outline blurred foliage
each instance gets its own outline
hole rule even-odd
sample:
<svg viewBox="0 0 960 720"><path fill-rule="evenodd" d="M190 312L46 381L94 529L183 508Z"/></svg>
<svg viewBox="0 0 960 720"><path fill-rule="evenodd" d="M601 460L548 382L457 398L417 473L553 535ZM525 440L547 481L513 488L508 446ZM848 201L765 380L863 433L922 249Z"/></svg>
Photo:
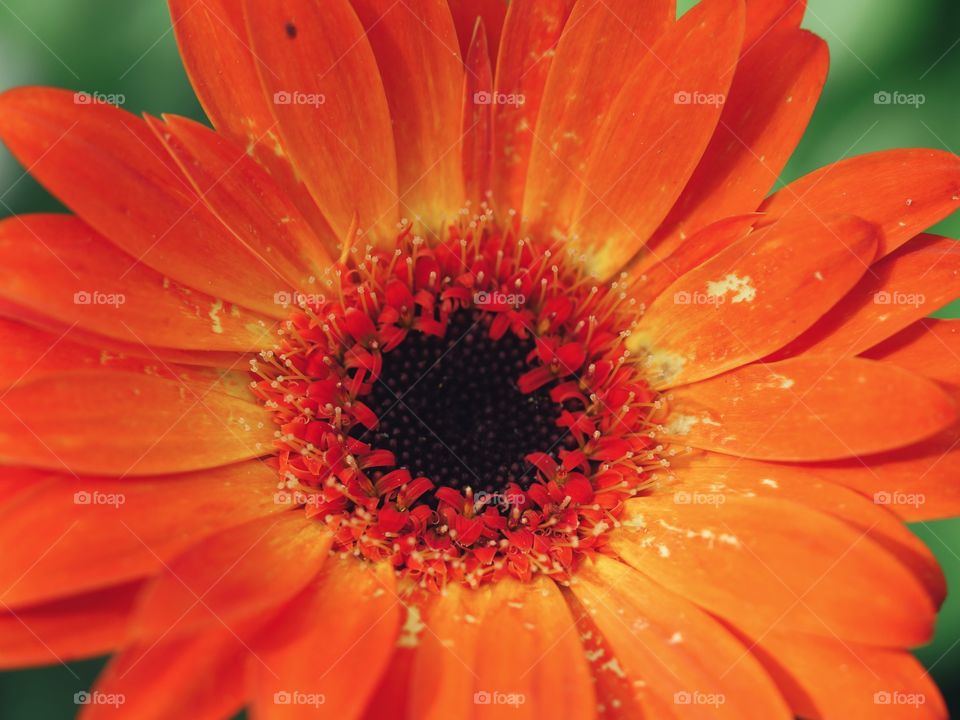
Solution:
<svg viewBox="0 0 960 720"><path fill-rule="evenodd" d="M825 38L831 48L831 73L820 104L804 138L780 180L785 183L819 167L849 156L892 147L929 147L960 151L960 93L956 92L960 69L960 4L953 0L842 0L810 0L805 26ZM133 112L174 113L202 119L202 113L183 72L164 2L157 0L133 3L126 0L0 0L0 88L36 84L126 95L125 107ZM960 716L960 528L960 519L917 524L915 530L940 558L952 590L941 615L935 641L917 652L947 696L954 714ZM4 719L57 720L75 716L74 693L90 686L102 662L88 662L0 674L0 706ZM60 207L0 148L0 215L48 210ZM875 92L921 93L926 101L918 107L875 104ZM955 216L937 226L934 231L960 238L960 217ZM960 302L937 314L960 317ZM681 12L695 4L694 0L680 0Z"/></svg>

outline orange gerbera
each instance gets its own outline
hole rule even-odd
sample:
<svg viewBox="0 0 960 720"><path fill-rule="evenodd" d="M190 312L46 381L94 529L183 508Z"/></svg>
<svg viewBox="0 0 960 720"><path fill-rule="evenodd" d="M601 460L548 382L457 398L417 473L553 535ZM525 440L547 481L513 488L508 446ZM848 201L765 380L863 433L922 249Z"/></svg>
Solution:
<svg viewBox="0 0 960 720"><path fill-rule="evenodd" d="M0 331L5 349L0 404L0 664L15 667L116 653L94 690L79 697L88 718L222 718L248 705L257 718L666 717L944 717L938 691L906 648L928 641L946 587L934 558L901 521L947 516L958 510L958 323L923 317L960 294L960 255L953 241L919 233L960 206L960 158L929 150L890 151L844 160L766 196L807 124L827 72L824 42L800 28L802 1L705 0L677 21L671 0L399 0L170 0L185 65L216 131L180 117L138 118L89 95L29 87L0 95L0 136L29 171L76 214L18 216L0 223Z"/></svg>

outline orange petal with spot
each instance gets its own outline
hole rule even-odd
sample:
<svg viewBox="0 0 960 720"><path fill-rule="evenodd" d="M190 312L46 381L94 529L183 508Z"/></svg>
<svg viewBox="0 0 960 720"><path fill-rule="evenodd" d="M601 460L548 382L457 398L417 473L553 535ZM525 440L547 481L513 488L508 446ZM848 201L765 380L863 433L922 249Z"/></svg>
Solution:
<svg viewBox="0 0 960 720"><path fill-rule="evenodd" d="M616 657L603 656L592 658L592 663L606 672L624 676L633 684L634 699L644 711L643 717L685 718L789 718L790 714L772 681L743 645L719 623L693 605L631 568L604 556L598 556L595 563L584 564L569 589L578 601L571 607L575 615L587 614L603 634Z"/></svg>
<svg viewBox="0 0 960 720"><path fill-rule="evenodd" d="M787 357L804 353L827 354L837 356L858 354L870 348L960 296L960 242L933 235L921 235L871 267L857 286L811 329L777 354L777 357Z"/></svg>
<svg viewBox="0 0 960 720"><path fill-rule="evenodd" d="M533 134L554 53L575 0L543 0L534 3L512 2L508 4L495 71L494 94L475 100L492 104L493 132L493 170L492 185L494 204L503 215L510 209L521 210L531 149L536 140Z"/></svg>
<svg viewBox="0 0 960 720"><path fill-rule="evenodd" d="M912 571L859 530L841 521L794 503L770 498L727 495L723 504L678 503L673 495L654 495L626 502L626 520L610 545L625 561L674 592L742 628L761 633L774 629L802 631L831 638L882 646L906 646L925 643L931 637L936 608L924 586Z"/></svg>
<svg viewBox="0 0 960 720"><path fill-rule="evenodd" d="M671 248L715 219L755 210L774 184L803 135L820 95L827 74L828 53L825 41L806 31L794 30L787 33L770 33L739 63L715 133L697 167L676 203L650 243L654 248Z"/></svg>
<svg viewBox="0 0 960 720"><path fill-rule="evenodd" d="M822 225L777 225L752 234L733 243L671 284L651 305L628 340L629 349L648 353L647 365L653 370L652 380L656 387L671 387L708 378L759 359L786 345L815 323L854 286L868 268L876 250L876 233L874 227L855 218L841 218Z"/></svg>
<svg viewBox="0 0 960 720"><path fill-rule="evenodd" d="M926 318L915 322L883 342L862 353L865 357L890 362L916 373L954 387L960 386L960 320Z"/></svg>
<svg viewBox="0 0 960 720"><path fill-rule="evenodd" d="M221 623L230 625L275 608L298 593L313 579L327 558L332 544L332 534L320 523L295 509L288 512L261 518L222 531L190 547L166 564L164 570L145 589L130 627L130 638L140 643L151 642L161 638L204 631Z"/></svg>
<svg viewBox="0 0 960 720"><path fill-rule="evenodd" d="M938 688L922 665L908 651L879 649L796 633L771 632L757 639L759 644L751 649L778 684L796 716L837 720L860 717L880 717L891 720L947 720L948 714Z"/></svg>
<svg viewBox="0 0 960 720"><path fill-rule="evenodd" d="M703 0L671 27L637 66L614 101L593 144L593 150L575 210L571 234L592 251L591 270L600 278L608 277L623 267L646 243L682 192L714 133L732 79L743 30L743 0Z"/></svg>
<svg viewBox="0 0 960 720"><path fill-rule="evenodd" d="M232 0L168 0L174 30L184 65L200 103L216 129L239 146L245 148L252 158L262 165L300 211L328 250L334 252L339 241L294 167L279 134L279 129L271 111L272 100L263 93L257 67L260 61L252 52L247 36L241 4Z"/></svg>
<svg viewBox="0 0 960 720"><path fill-rule="evenodd" d="M877 152L846 159L817 170L791 183L768 198L760 208L773 221L788 217L796 219L803 218L816 222L817 218L840 214L852 214L877 224L882 230L879 256L888 254L910 239L960 208L960 158L952 154L936 150L916 149L897 149Z"/></svg>
<svg viewBox="0 0 960 720"><path fill-rule="evenodd" d="M309 0L281 0L269 3L245 0L244 10L253 51L260 60L258 67L265 91L285 145L295 165L338 237L345 237L357 212L363 228L377 232L381 241L395 236L397 218L397 162L390 112L374 54L362 25L347 0L329 0L321 5Z"/></svg>
<svg viewBox="0 0 960 720"><path fill-rule="evenodd" d="M818 466L758 462L709 453L688 459L679 458L668 472L657 472L658 488L673 495L676 504L723 504L728 496L749 497L757 496L797 503L808 508L839 518L868 537L911 569L927 589L932 602L939 608L946 595L946 581L937 560L928 547L894 514L885 507L849 489L825 480L818 471Z"/></svg>
<svg viewBox="0 0 960 720"><path fill-rule="evenodd" d="M856 358L836 359L830 356L804 356L774 363L750 365L698 383L673 390L667 395L671 412L665 433L681 443L736 456L773 460L810 461L846 458L902 447L931 436L951 425L958 414L956 404L937 384L890 364Z"/></svg>
<svg viewBox="0 0 960 720"><path fill-rule="evenodd" d="M627 271L629 278L635 283L629 295L648 306L673 283L685 274L751 232L760 215L753 213L725 218L712 223L685 240L670 254L662 257L655 250L645 258L652 261L647 264L642 261L632 263Z"/></svg>
<svg viewBox="0 0 960 720"><path fill-rule="evenodd" d="M392 119L397 153L398 186L404 215L423 219L427 226L443 233L445 223L454 219L465 200L462 171L460 115L462 96L463 67L455 25L446 0L406 0L402 4L390 0L350 0L363 25L377 61Z"/></svg>
<svg viewBox="0 0 960 720"><path fill-rule="evenodd" d="M91 226L138 261L183 284L274 317L286 316L272 301L278 281L274 273L241 244L202 203L143 119L107 104L77 102L74 93L47 88L19 88L0 95L0 137L35 178ZM211 257L216 259L215 272L211 272Z"/></svg>
<svg viewBox="0 0 960 720"><path fill-rule="evenodd" d="M154 377L102 371L73 371L15 388L6 394L0 406L0 458L3 462L87 474L134 476L179 472L214 467L270 454L272 448L274 428L270 414L248 394L248 401L217 392L200 393L181 382Z"/></svg>
<svg viewBox="0 0 960 720"><path fill-rule="evenodd" d="M47 317L132 344L165 346L185 349L248 352L266 348L272 344L272 319L175 283L125 253L77 218L67 215L24 215L0 221L0 297Z"/></svg>
<svg viewBox="0 0 960 720"><path fill-rule="evenodd" d="M923 442L904 448L864 458L818 465L815 470L818 475L832 482L840 483L865 495L876 503L887 507L909 522L952 517L960 513L960 438L960 426L956 425Z"/></svg>
<svg viewBox="0 0 960 720"><path fill-rule="evenodd" d="M594 140L622 86L622 77L609 71L612 66L634 68L650 51L651 47L675 20L675 8L672 0L610 0L602 3L581 2L574 5L567 24L569 31L562 35L551 63L532 145L523 210L524 217L536 225L542 220L547 232L552 228L567 230L573 218L572 213L582 188Z"/></svg>
<svg viewBox="0 0 960 720"><path fill-rule="evenodd" d="M202 199L225 225L266 265L272 267L276 275L284 278L295 287L305 291L312 285L311 278L318 278L335 262L303 216L268 172L249 157L244 149L204 126L186 118L165 115L165 124L148 117L149 123L190 180Z"/></svg>
<svg viewBox="0 0 960 720"><path fill-rule="evenodd" d="M142 583L135 582L118 586L9 611L0 603L0 668L17 668L67 662L106 654L122 644L129 616Z"/></svg>
<svg viewBox="0 0 960 720"><path fill-rule="evenodd" d="M151 575L161 569L164 563L193 544L221 530L290 508L273 502L277 471L258 461L182 475L132 480L57 477L23 494L0 511L0 538L6 551L0 557L0 602L15 607L93 590Z"/></svg>
<svg viewBox="0 0 960 720"><path fill-rule="evenodd" d="M590 676L571 613L554 581L541 577L524 585L508 577L480 590L459 589L433 607L417 653L413 678L412 708L414 716L439 720L445 717L514 717L526 720L543 717L574 718L595 718L595 702ZM482 714L477 710L487 697L492 701Z"/></svg>
<svg viewBox="0 0 960 720"><path fill-rule="evenodd" d="M386 566L372 566L354 557L329 560L315 582L286 607L254 649L262 663L252 659L248 664L251 678L253 711L256 717L266 720L289 720L322 716L339 717L357 717L376 686L393 653L401 619L401 602L396 593L396 580L393 570ZM276 698L290 697L291 703L278 704Z"/></svg>

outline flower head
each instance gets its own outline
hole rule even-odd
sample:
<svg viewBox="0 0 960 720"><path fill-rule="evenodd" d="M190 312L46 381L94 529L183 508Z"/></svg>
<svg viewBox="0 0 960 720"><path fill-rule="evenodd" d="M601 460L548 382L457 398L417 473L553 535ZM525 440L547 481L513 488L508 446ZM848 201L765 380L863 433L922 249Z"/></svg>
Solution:
<svg viewBox="0 0 960 720"><path fill-rule="evenodd" d="M891 151L847 159L767 195L809 120L827 71L824 42L798 27L804 3L705 0L677 21L666 0L512 2L170 0L185 66L215 130L181 117L137 118L91 95L31 87L0 95L0 138L74 214L15 216L0 223L0 332L8 349L0 376L0 544L0 664L11 667L116 653L96 687L79 700L92 718L119 706L132 718L225 717L248 705L260 717L570 717L857 717L907 696L942 717L940 695L907 650L927 640L946 588L936 560L902 523L956 512L958 337L954 322L923 319L960 293L960 253L952 241L922 232L960 205L960 158L929 150Z"/></svg>

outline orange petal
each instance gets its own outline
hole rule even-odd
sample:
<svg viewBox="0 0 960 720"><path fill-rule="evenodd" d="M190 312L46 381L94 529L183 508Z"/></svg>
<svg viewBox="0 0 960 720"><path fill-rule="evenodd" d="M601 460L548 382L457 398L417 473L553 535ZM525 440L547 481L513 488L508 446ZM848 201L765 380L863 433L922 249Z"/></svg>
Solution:
<svg viewBox="0 0 960 720"><path fill-rule="evenodd" d="M960 296L960 245L956 241L932 235L921 235L872 267L856 287L813 327L793 343L777 354L777 358L807 353L839 355L857 355L891 336L916 321Z"/></svg>
<svg viewBox="0 0 960 720"><path fill-rule="evenodd" d="M823 225L778 225L759 231L735 242L675 281L654 301L629 338L630 350L649 353L647 362L654 370L657 387L670 387L708 378L761 358L782 347L813 325L856 284L868 268L876 250L875 228L855 218L842 218Z"/></svg>
<svg viewBox="0 0 960 720"><path fill-rule="evenodd" d="M948 715L938 688L923 667L909 652L873 648L797 633L772 632L762 636L752 650L778 684L797 716L837 720L860 717L870 717L894 720L946 720Z"/></svg>
<svg viewBox="0 0 960 720"><path fill-rule="evenodd" d="M655 42L676 19L673 0L610 0L603 3L582 2L575 4L567 25L570 30L560 37L543 93L543 99L531 149L527 188L524 197L523 216L536 225L544 217L548 226L566 230L573 219L572 211L583 186L581 178L586 172L593 142L622 86L620 75L609 71L611 67L633 68L646 56Z"/></svg>
<svg viewBox="0 0 960 720"><path fill-rule="evenodd" d="M495 204L501 213L522 208L531 148L535 141L533 131L536 124L542 97L556 47L575 0L542 0L538 2L511 2L508 6L495 69L495 95L477 100L492 103L493 131L493 195Z"/></svg>
<svg viewBox="0 0 960 720"><path fill-rule="evenodd" d="M960 386L960 320L933 319L927 318L915 322L886 340L863 353L865 357L890 362L905 368L913 372L952 386Z"/></svg>
<svg viewBox="0 0 960 720"><path fill-rule="evenodd" d="M129 343L203 350L255 351L271 346L274 320L174 283L121 250L76 218L68 215L26 215L0 220L0 297L56 320Z"/></svg>
<svg viewBox="0 0 960 720"><path fill-rule="evenodd" d="M442 231L444 221L452 220L465 201L460 147L463 68L455 26L446 0L407 0L400 4L391 0L351 0L353 7L363 24L378 64L392 118L397 154L397 168L400 196L405 213L421 218L432 228Z"/></svg>
<svg viewBox="0 0 960 720"><path fill-rule="evenodd" d="M294 163L339 238L345 237L357 212L362 226L378 232L380 241L395 236L397 216L397 164L390 113L375 58L361 24L347 0L330 0L320 5L309 0L281 0L269 3L246 0L244 6L248 29L263 85L286 147Z"/></svg>
<svg viewBox="0 0 960 720"><path fill-rule="evenodd" d="M204 631L221 623L231 625L277 607L295 595L313 579L328 556L333 537L321 523L295 509L278 515L260 518L222 531L190 547L165 565L165 571L155 578L145 590L132 623L130 637L139 642L151 642L161 638Z"/></svg>
<svg viewBox="0 0 960 720"><path fill-rule="evenodd" d="M49 479L49 472L31 468L13 467L0 467L0 509L12 503L16 498Z"/></svg>
<svg viewBox="0 0 960 720"><path fill-rule="evenodd" d="M812 219L839 214L852 214L879 225L882 230L880 256L888 254L908 240L960 208L960 157L937 150L899 149L878 152L843 160L815 171L786 186L767 199L761 207L771 222L786 217Z"/></svg>
<svg viewBox="0 0 960 720"><path fill-rule="evenodd" d="M143 120L107 104L77 102L71 92L42 88L24 88L7 91L0 98L0 135L15 156L42 184L95 229L140 262L188 286L277 318L286 316L272 300L278 284L277 276L232 236L224 225L204 206ZM211 258L216 258L216 272L210 272Z"/></svg>
<svg viewBox="0 0 960 720"><path fill-rule="evenodd" d="M712 223L685 240L670 255L662 256L654 250L646 258L650 263L637 262L631 265L628 270L629 278L636 283L632 289L630 295L646 305L650 303L675 281L682 276L735 242L746 236L761 216L754 213L725 218Z"/></svg>
<svg viewBox="0 0 960 720"><path fill-rule="evenodd" d="M674 592L752 632L763 633L773 629L793 630L880 646L905 646L924 643L931 637L936 608L924 586L913 572L861 532L841 521L794 503L770 498L727 495L723 504L677 503L673 495L653 495L626 502L627 519L610 545L625 561Z"/></svg>
<svg viewBox="0 0 960 720"><path fill-rule="evenodd" d="M251 631L235 633L219 625L206 633L183 639L174 639L151 645L129 647L112 659L98 679L91 692L99 694L82 712L80 720L108 720L119 716L148 720L164 720L187 717L197 720L221 720L235 715L246 701L244 666L249 647L246 637ZM120 705L111 704L111 698L120 699Z"/></svg>
<svg viewBox="0 0 960 720"><path fill-rule="evenodd" d="M0 458L6 463L91 474L135 476L177 472L213 467L269 454L272 448L274 427L269 412L251 398L245 401L221 392L199 393L181 382L154 377L102 371L73 371L15 388L5 395L0 408Z"/></svg>
<svg viewBox="0 0 960 720"><path fill-rule="evenodd" d="M0 603L0 668L17 668L67 662L106 654L120 645L123 639L129 615L141 586L138 581L124 585L10 611Z"/></svg>
<svg viewBox="0 0 960 720"><path fill-rule="evenodd" d="M818 100L827 74L828 53L825 41L807 31L795 30L788 33L772 33L764 37L738 66L715 134L680 197L650 243L653 247L669 249L717 218L755 210L774 184L804 132Z"/></svg>
<svg viewBox="0 0 960 720"><path fill-rule="evenodd" d="M440 600L430 613L415 662L412 703L413 716L435 719L454 717L594 718L596 706L590 676L571 614L553 580L542 577L525 585L508 578L497 582L495 586L474 590L461 589Z"/></svg>
<svg viewBox="0 0 960 720"><path fill-rule="evenodd" d="M747 55L765 38L775 30L798 28L806 11L807 0L746 0L747 9L746 22L743 44L743 54Z"/></svg>
<svg viewBox="0 0 960 720"><path fill-rule="evenodd" d="M644 245L680 195L713 135L731 82L743 30L743 0L705 0L688 12L663 36L633 71L608 113L594 143L592 155L581 188L570 233L593 252L590 270L603 279L618 271Z"/></svg>
<svg viewBox="0 0 960 720"><path fill-rule="evenodd" d="M952 517L960 514L960 439L960 426L954 426L922 443L865 458L818 465L815 472L827 480L845 485L865 495L876 503L887 507L909 522Z"/></svg>
<svg viewBox="0 0 960 720"><path fill-rule="evenodd" d="M393 652L400 625L401 605L395 590L395 575L390 567L370 565L353 557L328 561L317 581L288 606L264 635L264 640L254 648L262 663L252 659L250 665L254 715L264 720L323 717L357 717L377 684Z"/></svg>
<svg viewBox="0 0 960 720"><path fill-rule="evenodd" d="M251 157L263 166L300 211L329 251L335 252L338 240L293 165L280 137L271 109L272 104L263 91L257 71L258 60L252 53L247 36L241 4L232 0L168 0L181 57L200 103L216 129L239 146L247 149Z"/></svg>
<svg viewBox="0 0 960 720"><path fill-rule="evenodd" d="M249 368L249 361L257 355L232 352L194 351L144 345L140 343L127 343L84 330L76 325L68 325L57 319L44 316L25 308L8 303L0 297L0 341L9 337L16 338L15 342L26 344L14 366L32 353L32 359L13 376L13 366L5 373L0 371L0 378L8 377L17 378L30 367L64 370L73 370L101 366L107 368L139 370L144 367L145 362L156 370L161 363L160 375L164 375L163 366L190 366L200 369L222 369ZM65 346L67 355L74 353L79 363L63 365L59 360L47 361L54 352L44 355L51 347L55 350ZM33 337L28 340L22 339L28 335Z"/></svg>
<svg viewBox="0 0 960 720"><path fill-rule="evenodd" d="M246 463L184 475L135 480L107 480L96 478L54 479L14 500L0 510L0 539L5 550L0 559L0 602L12 607L102 588L150 575L189 546L217 531L290 508L274 501L277 471L256 460Z"/></svg>
<svg viewBox="0 0 960 720"><path fill-rule="evenodd" d="M493 75L486 43L486 34L482 20L478 20L473 32L473 37L466 53L462 116L462 160L464 175L465 197L475 208L487 199L486 194L490 188L492 160L492 104L477 102L483 93L493 93Z"/></svg>
<svg viewBox="0 0 960 720"><path fill-rule="evenodd" d="M924 543L895 515L882 506L844 487L824 480L817 471L819 467L758 462L709 453L688 459L681 457L672 463L670 470L656 473L658 492L671 493L676 504L723 504L729 495L751 497L756 496L793 502L840 519L867 536L911 569L927 589L931 600L939 608L946 594L945 577L935 557Z"/></svg>
<svg viewBox="0 0 960 720"><path fill-rule="evenodd" d="M643 710L643 717L696 718L789 718L790 714L772 681L739 641L715 620L633 569L604 556L598 556L595 564L584 564L569 588L585 612L575 605L572 609L577 616L587 616L599 628L615 657L590 655L596 673L615 673L632 681L634 697Z"/></svg>
<svg viewBox="0 0 960 720"><path fill-rule="evenodd" d="M774 363L750 365L670 392L667 396L671 411L666 432L683 444L737 456L773 460L812 461L852 457L905 446L928 437L951 425L957 414L956 403L934 383L895 366L859 358L835 359L829 356L804 356Z"/></svg>
<svg viewBox="0 0 960 720"><path fill-rule="evenodd" d="M311 277L318 277L333 264L333 260L303 216L268 172L249 157L245 149L232 143L221 135L192 120L175 116L165 116L166 125L150 117L148 122L176 160L203 200L228 228L264 263L273 267L276 275L284 277L295 287L305 291L309 289Z"/></svg>
<svg viewBox="0 0 960 720"><path fill-rule="evenodd" d="M504 0L447 0L457 29L462 56L467 57L473 38L477 20L481 19L485 30L483 43L489 50L490 66L495 65L501 36L508 3Z"/></svg>

